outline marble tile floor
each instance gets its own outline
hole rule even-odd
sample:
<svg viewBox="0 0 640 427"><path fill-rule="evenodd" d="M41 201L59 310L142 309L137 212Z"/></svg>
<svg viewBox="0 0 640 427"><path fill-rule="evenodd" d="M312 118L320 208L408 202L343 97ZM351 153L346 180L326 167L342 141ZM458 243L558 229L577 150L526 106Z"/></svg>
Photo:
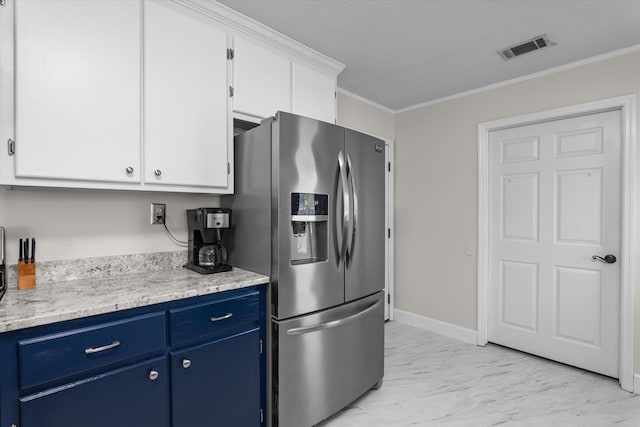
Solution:
<svg viewBox="0 0 640 427"><path fill-rule="evenodd" d="M388 322L385 326L385 377L381 389L369 392L339 413L322 423L317 427L430 426L481 427L485 426L578 427L596 427L613 426L640 427L640 396L629 393L620 388L617 380L491 344L483 348L455 340L397 322Z"/></svg>

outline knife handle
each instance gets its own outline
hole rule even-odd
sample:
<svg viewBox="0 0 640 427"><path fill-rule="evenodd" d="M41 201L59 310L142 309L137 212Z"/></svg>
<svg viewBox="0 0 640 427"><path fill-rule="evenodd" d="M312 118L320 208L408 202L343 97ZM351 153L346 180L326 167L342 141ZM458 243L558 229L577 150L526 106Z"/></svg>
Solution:
<svg viewBox="0 0 640 427"><path fill-rule="evenodd" d="M31 253L31 263L35 263L35 259L36 243L35 238L32 238L31 240L32 244Z"/></svg>
<svg viewBox="0 0 640 427"><path fill-rule="evenodd" d="M23 258L23 239L19 239L19 257L18 261L21 262L22 262Z"/></svg>
<svg viewBox="0 0 640 427"><path fill-rule="evenodd" d="M29 262L29 242L28 238L25 238L24 241L24 262L27 263Z"/></svg>

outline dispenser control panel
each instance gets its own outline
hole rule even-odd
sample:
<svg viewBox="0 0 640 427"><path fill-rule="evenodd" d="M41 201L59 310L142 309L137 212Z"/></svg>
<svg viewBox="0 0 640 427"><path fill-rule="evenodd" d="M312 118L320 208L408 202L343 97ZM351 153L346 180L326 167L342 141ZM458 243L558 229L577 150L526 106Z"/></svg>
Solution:
<svg viewBox="0 0 640 427"><path fill-rule="evenodd" d="M302 193L291 193L291 213L293 221L326 221L328 217L328 195L324 194Z"/></svg>

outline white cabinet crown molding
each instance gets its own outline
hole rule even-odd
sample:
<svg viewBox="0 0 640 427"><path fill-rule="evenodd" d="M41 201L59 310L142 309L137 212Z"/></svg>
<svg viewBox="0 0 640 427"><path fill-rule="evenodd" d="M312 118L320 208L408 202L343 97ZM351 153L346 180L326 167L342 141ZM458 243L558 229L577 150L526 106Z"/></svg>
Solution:
<svg viewBox="0 0 640 427"><path fill-rule="evenodd" d="M229 28L229 32L246 35L274 47L299 61L301 60L319 71L333 75L338 75L343 71L345 65L292 39L214 0L171 0L202 14Z"/></svg>

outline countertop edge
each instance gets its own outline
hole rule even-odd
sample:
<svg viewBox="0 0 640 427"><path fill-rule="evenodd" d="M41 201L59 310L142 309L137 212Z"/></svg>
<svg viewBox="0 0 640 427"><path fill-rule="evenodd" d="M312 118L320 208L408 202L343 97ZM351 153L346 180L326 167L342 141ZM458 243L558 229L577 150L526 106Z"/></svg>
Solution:
<svg viewBox="0 0 640 427"><path fill-rule="evenodd" d="M110 313L157 304L238 289L260 285L265 285L269 283L269 277L249 272L255 276L239 281L234 281L227 284L217 284L192 286L188 289L180 289L172 291L170 287L163 293L141 291L139 296L113 303L78 306L72 306L68 309L27 317L11 319L3 319L0 314L0 333L5 333L55 323L97 315Z"/></svg>

